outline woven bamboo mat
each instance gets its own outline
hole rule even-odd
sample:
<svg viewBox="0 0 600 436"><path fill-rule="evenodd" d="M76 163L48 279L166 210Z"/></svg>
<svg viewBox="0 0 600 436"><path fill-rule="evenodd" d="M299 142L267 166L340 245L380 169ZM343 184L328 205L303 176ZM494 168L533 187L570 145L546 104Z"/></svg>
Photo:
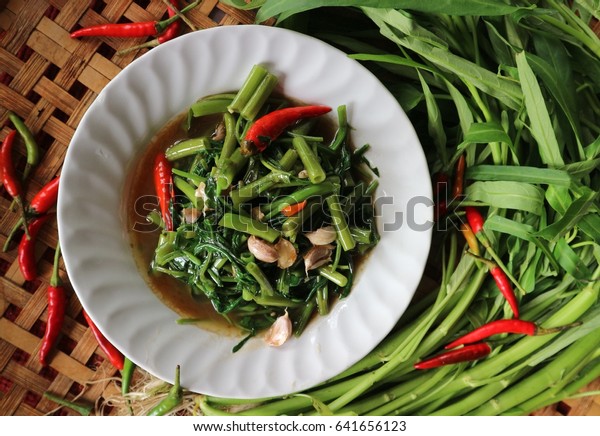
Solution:
<svg viewBox="0 0 600 436"><path fill-rule="evenodd" d="M77 27L109 22L150 20L166 16L166 4L161 0L0 0L0 141L4 140L11 127L6 112L11 109L22 118L33 133L42 150L41 160L26 184L26 199L30 199L39 188L60 173L64 155L76 127L88 107L107 83L127 65L145 51L134 51L121 56L116 52L143 43L144 39L120 40L112 38L98 38L76 41L69 38L69 32ZM66 318L56 351L51 356L50 366L42 369L37 356L47 319L46 296L57 238L56 220L51 219L42 230L38 240L36 253L39 260L39 279L32 282L24 281L18 266L16 248L0 253L0 416L15 415L76 414L66 409L55 412L56 405L42 396L46 390L68 398L78 398L92 403L114 395L118 389L113 379L117 373L98 346L82 315L82 308L74 293L68 287L68 304ZM229 8L215 0L205 0L187 15L198 28L253 23L253 14ZM600 415L600 397L588 397L559 403L535 413L542 415ZM18 214L10 210L11 200L4 188L0 188L0 244L4 244L7 235L18 219ZM18 141L13 155L20 172L25 165L25 147ZM599 380L587 388L599 390Z"/></svg>

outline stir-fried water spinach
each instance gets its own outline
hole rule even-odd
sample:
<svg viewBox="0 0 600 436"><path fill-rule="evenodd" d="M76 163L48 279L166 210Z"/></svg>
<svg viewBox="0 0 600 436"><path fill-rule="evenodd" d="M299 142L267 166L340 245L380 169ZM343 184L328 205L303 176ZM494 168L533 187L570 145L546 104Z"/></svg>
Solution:
<svg viewBox="0 0 600 436"><path fill-rule="evenodd" d="M369 146L365 145L355 150L351 145L345 106L337 107L337 121L323 117L332 108L300 104L274 92L278 79L261 65L255 65L238 93L215 95L200 99L190 107L187 123L190 138L176 142L158 155L155 170L156 191L160 198L161 213L152 212L148 218L163 226L151 265L153 273L169 275L187 284L193 296L211 302L215 311L247 334L233 351L237 351L247 339L268 328L266 339L270 345L279 346L292 334L299 336L315 313L326 315L335 299L347 296L353 284L356 261L376 245L379 240L371 198L377 186L376 170L369 165L364 156ZM181 322L202 321L186 319Z"/></svg>

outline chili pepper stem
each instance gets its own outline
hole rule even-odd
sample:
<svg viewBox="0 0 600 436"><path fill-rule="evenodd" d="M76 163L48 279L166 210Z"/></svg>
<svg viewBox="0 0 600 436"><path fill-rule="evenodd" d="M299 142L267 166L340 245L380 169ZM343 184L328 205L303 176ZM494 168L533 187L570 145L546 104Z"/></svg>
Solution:
<svg viewBox="0 0 600 436"><path fill-rule="evenodd" d="M141 44L134 45L134 46L119 50L115 54L121 56L131 52L145 48L150 48L157 47L159 44L158 38L156 38Z"/></svg>
<svg viewBox="0 0 600 436"><path fill-rule="evenodd" d="M187 24L191 31L195 31L198 30L196 27L184 14L188 9L188 7L184 8L183 10L179 10L170 0L162 0L170 9L174 11L175 15L179 17L181 20ZM197 4L200 2L194 2Z"/></svg>
<svg viewBox="0 0 600 436"><path fill-rule="evenodd" d="M15 196L15 200L19 208L21 213L22 225L24 232L28 240L31 238L28 227L27 216L23 202L20 196Z"/></svg>
<svg viewBox="0 0 600 436"><path fill-rule="evenodd" d="M19 230L21 229L24 223L23 218L19 217L18 221L15 224L8 235L3 246L3 252L7 252L10 244Z"/></svg>
<svg viewBox="0 0 600 436"><path fill-rule="evenodd" d="M486 250L494 260L496 263L503 271L506 275L519 291L523 296L527 293L525 290L516 279L509 270L504 263L491 246L487 237L480 232L476 234L477 238L484 246Z"/></svg>
<svg viewBox="0 0 600 436"><path fill-rule="evenodd" d="M156 27L158 31L157 33L161 33L171 24L184 16L185 13L192 9L196 7L201 1L197 0L187 6L178 12L173 5L169 2L169 7L177 13L175 15L167 19L156 23Z"/></svg>

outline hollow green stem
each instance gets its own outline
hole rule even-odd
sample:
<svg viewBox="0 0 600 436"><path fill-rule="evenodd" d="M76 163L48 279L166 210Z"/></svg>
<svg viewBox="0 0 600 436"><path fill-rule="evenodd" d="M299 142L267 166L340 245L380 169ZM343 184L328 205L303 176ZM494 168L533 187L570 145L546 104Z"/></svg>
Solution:
<svg viewBox="0 0 600 436"><path fill-rule="evenodd" d="M235 133L235 126L236 122L234 116L228 112L223 113L223 121L225 129L225 137L223 141L223 146L219 158L217 166L221 168L226 159L228 159L233 153L238 145Z"/></svg>
<svg viewBox="0 0 600 436"><path fill-rule="evenodd" d="M308 175L309 180L313 183L316 184L323 182L326 178L326 174L321 165L317 156L307 142L303 137L294 137L292 141L293 146L301 160Z"/></svg>
<svg viewBox="0 0 600 436"><path fill-rule="evenodd" d="M280 212L283 208L309 199L313 197L322 197L333 193L337 188L336 184L330 181L326 181L320 184L307 186L296 191L261 208L266 217L264 218L269 219L276 214Z"/></svg>
<svg viewBox="0 0 600 436"><path fill-rule="evenodd" d="M279 238L280 234L278 231L264 223L245 216L232 213L225 213L221 219L218 225L258 237L272 243Z"/></svg>
<svg viewBox="0 0 600 436"><path fill-rule="evenodd" d="M290 171L294 166L298 158L298 154L296 150L292 149L288 149L280 160L279 163L281 170L286 171Z"/></svg>
<svg viewBox="0 0 600 436"><path fill-rule="evenodd" d="M328 299L329 294L327 285L318 288L316 294L317 308L319 315L324 316L329 312L329 303Z"/></svg>
<svg viewBox="0 0 600 436"><path fill-rule="evenodd" d="M356 243L352 235L337 195L333 194L326 198L333 225L336 231L338 237L338 241L345 251L350 251L355 247Z"/></svg>
<svg viewBox="0 0 600 436"><path fill-rule="evenodd" d="M484 361L464 372L462 376L451 383L442 391L441 395L456 393L470 388L475 381L489 379L507 369L514 363L531 354L553 339L554 335L543 335L541 336L529 336L520 340L510 347L502 351L489 360ZM595 281L589 284L568 302L547 319L540 327L549 328L573 323L595 303L600 293L600 282Z"/></svg>
<svg viewBox="0 0 600 436"><path fill-rule="evenodd" d="M205 151L210 145L208 138L204 137L196 137L198 138L193 138L182 141L168 148L165 153L167 160L172 161L180 159L185 157L194 155L202 151Z"/></svg>
<svg viewBox="0 0 600 436"><path fill-rule="evenodd" d="M198 117L217 114L225 112L233 100L230 98L218 98L212 99L208 98L206 99L202 99L196 102L190 106L190 112L193 117Z"/></svg>
<svg viewBox="0 0 600 436"><path fill-rule="evenodd" d="M338 286L342 287L346 286L348 280L346 276L339 272L334 270L330 265L326 265L317 269L320 275L326 278Z"/></svg>
<svg viewBox="0 0 600 436"><path fill-rule="evenodd" d="M198 198L195 193L196 189L181 177L175 176L173 179L174 184L192 203L194 207L198 207Z"/></svg>
<svg viewBox="0 0 600 436"><path fill-rule="evenodd" d="M187 179L191 181L197 186L202 182L206 182L206 178L197 175L189 172L180 170L176 168L172 168L172 172L173 174Z"/></svg>
<svg viewBox="0 0 600 436"><path fill-rule="evenodd" d="M346 140L348 128L346 105L341 105L337 107L338 124L338 128L330 145L329 146L331 150L337 151L339 148Z"/></svg>
<svg viewBox="0 0 600 436"><path fill-rule="evenodd" d="M570 368L578 363L600 346L600 336L596 332L592 332L582 339L571 345L548 364L523 380L500 394L494 395L493 400L487 402L476 409L470 414L474 415L487 416L496 415L505 411L540 393L545 389L561 381Z"/></svg>
<svg viewBox="0 0 600 436"><path fill-rule="evenodd" d="M245 265L246 269L255 279L258 282L262 296L266 296L271 297L275 295L273 288L271 284L266 276L262 270L255 262L249 262Z"/></svg>
<svg viewBox="0 0 600 436"><path fill-rule="evenodd" d="M241 87L234 98L227 107L227 110L231 113L239 113L246 105L264 78L268 73L267 69L258 64L253 66Z"/></svg>
<svg viewBox="0 0 600 436"><path fill-rule="evenodd" d="M219 192L228 189L231 185L235 177L248 162L248 157L242 155L240 150L238 147L231 155L229 158L224 160L221 167L217 172L217 187Z"/></svg>
<svg viewBox="0 0 600 436"><path fill-rule="evenodd" d="M276 173L272 172L250 183L230 192L230 197L235 208L239 207L243 203L250 201L259 196L265 191L271 189L275 184L289 182L289 175L286 173Z"/></svg>
<svg viewBox="0 0 600 436"><path fill-rule="evenodd" d="M262 80L241 111L240 116L245 119L251 121L257 117L261 109L275 88L278 82L278 77L270 73L268 73Z"/></svg>

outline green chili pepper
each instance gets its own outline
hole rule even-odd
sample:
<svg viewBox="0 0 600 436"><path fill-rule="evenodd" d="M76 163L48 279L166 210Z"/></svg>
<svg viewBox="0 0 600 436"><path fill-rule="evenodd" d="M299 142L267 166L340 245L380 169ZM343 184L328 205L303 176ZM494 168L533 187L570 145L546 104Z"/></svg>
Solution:
<svg viewBox="0 0 600 436"><path fill-rule="evenodd" d="M19 133L23 140L27 151L27 160L23 175L23 179L27 178L31 169L39 163L39 147L32 133L21 118L13 112L9 110L8 116L16 129Z"/></svg>
<svg viewBox="0 0 600 436"><path fill-rule="evenodd" d="M47 391L42 395L46 398L62 406L67 407L79 413L83 416L89 416L93 407L92 405L86 404L81 404L70 401L62 398L50 392Z"/></svg>
<svg viewBox="0 0 600 436"><path fill-rule="evenodd" d="M161 416L165 415L170 412L183 402L183 391L180 384L180 367L178 364L176 368L174 385L172 387L169 391L168 395L152 409L150 411L147 416Z"/></svg>
<svg viewBox="0 0 600 436"><path fill-rule="evenodd" d="M121 383L121 387L122 395L129 393L130 385L132 380L133 374L137 366L129 359L125 356L123 369L121 372L122 378Z"/></svg>

